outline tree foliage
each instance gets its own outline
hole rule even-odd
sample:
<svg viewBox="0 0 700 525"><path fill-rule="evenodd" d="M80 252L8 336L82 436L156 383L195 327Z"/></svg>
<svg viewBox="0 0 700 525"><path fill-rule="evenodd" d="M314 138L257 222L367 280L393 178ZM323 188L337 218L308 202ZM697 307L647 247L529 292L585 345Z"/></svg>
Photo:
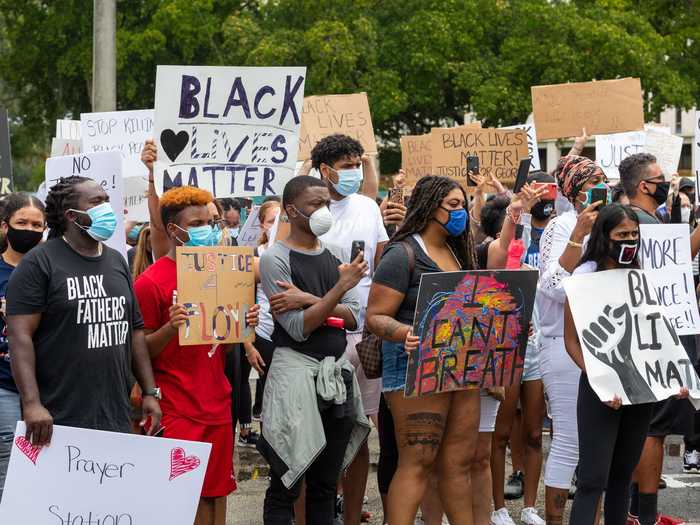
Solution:
<svg viewBox="0 0 700 525"><path fill-rule="evenodd" d="M487 125L507 125L523 121L531 111L530 87L534 85L633 76L640 76L647 101L647 118L654 118L665 106L693 107L700 96L700 7L696 0L184 0L119 0L118 5L118 108L127 109L153 107L156 64L269 65L307 65L306 94L368 92L375 128L386 151L397 150L399 135L422 133L439 124L461 123L465 113L472 110ZM13 116L13 147L19 183L28 186L40 180L56 118L73 117L90 110L92 0L41 2L37 0L0 0L0 103L9 107Z"/></svg>

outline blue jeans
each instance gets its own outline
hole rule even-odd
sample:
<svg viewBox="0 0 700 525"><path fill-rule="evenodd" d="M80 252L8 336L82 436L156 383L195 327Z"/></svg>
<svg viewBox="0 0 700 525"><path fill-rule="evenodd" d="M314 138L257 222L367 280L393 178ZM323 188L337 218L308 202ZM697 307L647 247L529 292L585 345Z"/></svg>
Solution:
<svg viewBox="0 0 700 525"><path fill-rule="evenodd" d="M0 388L0 499L1 501L11 451L17 422L21 419L20 399L19 394L11 391Z"/></svg>
<svg viewBox="0 0 700 525"><path fill-rule="evenodd" d="M405 351L404 344L395 342L383 341L381 350L382 352L382 392L389 392L403 390L405 386L408 361L408 356Z"/></svg>

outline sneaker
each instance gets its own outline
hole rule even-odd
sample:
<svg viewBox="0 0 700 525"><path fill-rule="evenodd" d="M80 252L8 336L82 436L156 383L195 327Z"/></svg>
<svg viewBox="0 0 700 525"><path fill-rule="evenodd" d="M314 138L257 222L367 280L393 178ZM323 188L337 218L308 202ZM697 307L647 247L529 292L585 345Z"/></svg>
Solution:
<svg viewBox="0 0 700 525"><path fill-rule="evenodd" d="M253 412L253 416L252 417L253 421L260 422L261 420L261 413L259 412Z"/></svg>
<svg viewBox="0 0 700 525"><path fill-rule="evenodd" d="M523 524L528 525L545 525L546 522L539 516L536 509L532 507L527 507L522 510L520 519Z"/></svg>
<svg viewBox="0 0 700 525"><path fill-rule="evenodd" d="M628 512L627 522L626 520L626 525L640 525L639 518L638 516L635 516L629 513Z"/></svg>
<svg viewBox="0 0 700 525"><path fill-rule="evenodd" d="M700 470L700 452L695 450L685 451L683 458L683 467L684 471L688 472L694 469L696 470Z"/></svg>
<svg viewBox="0 0 700 525"><path fill-rule="evenodd" d="M686 522L682 518L678 518L666 515L658 514L657 516L656 525L681 525Z"/></svg>
<svg viewBox="0 0 700 525"><path fill-rule="evenodd" d="M515 471L509 478L506 483L504 490L504 497L509 500L514 499L520 499L523 495L523 488L524 474L520 471Z"/></svg>
<svg viewBox="0 0 700 525"><path fill-rule="evenodd" d="M242 447L255 447L259 438L259 434L256 432L251 430L244 436L239 434L238 441L238 445Z"/></svg>
<svg viewBox="0 0 700 525"><path fill-rule="evenodd" d="M493 525L515 525L515 523L510 516L507 508L504 507L500 509L491 513L490 524Z"/></svg>

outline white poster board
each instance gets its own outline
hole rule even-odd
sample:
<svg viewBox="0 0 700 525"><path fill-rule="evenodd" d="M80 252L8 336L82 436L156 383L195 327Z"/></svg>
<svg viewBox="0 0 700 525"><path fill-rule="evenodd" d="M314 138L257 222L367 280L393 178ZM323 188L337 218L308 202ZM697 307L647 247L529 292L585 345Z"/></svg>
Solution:
<svg viewBox="0 0 700 525"><path fill-rule="evenodd" d="M695 179L696 188L695 195L696 204L700 203L700 191L696 190L700 187L700 111L695 110L694 125L694 133L692 149L692 155L693 175Z"/></svg>
<svg viewBox="0 0 700 525"><path fill-rule="evenodd" d="M57 156L74 155L81 153L81 140L63 139L55 137L52 140L51 151L50 156L53 157Z"/></svg>
<svg viewBox="0 0 700 525"><path fill-rule="evenodd" d="M212 444L58 426L54 426L51 446L35 448L24 438L25 424L20 421L17 425L0 512L0 524L55 525L59 524L128 525L146 524L193 525Z"/></svg>
<svg viewBox="0 0 700 525"><path fill-rule="evenodd" d="M81 139L81 124L79 120L63 119L56 120L56 128L55 137L60 139L79 140Z"/></svg>
<svg viewBox="0 0 700 525"><path fill-rule="evenodd" d="M656 301L667 309L665 314L679 335L690 335L700 333L700 317L693 276L688 224L640 224L641 241L639 255L641 264L654 289Z"/></svg>
<svg viewBox="0 0 700 525"><path fill-rule="evenodd" d="M672 175L677 172L681 154L683 142L682 137L663 132L651 127L646 130L645 151L655 156L658 164L661 168L666 180L670 180Z"/></svg>
<svg viewBox="0 0 700 525"><path fill-rule="evenodd" d="M245 222L241 228L237 240L238 246L257 247L258 245L258 241L262 233L262 227L258 219L260 206L254 206L248 215Z"/></svg>
<svg viewBox="0 0 700 525"><path fill-rule="evenodd" d="M215 197L245 197L265 195L281 195L286 182L293 177L298 151L306 67L220 67L198 66L158 66L156 80L154 137L158 147L158 160L155 165L155 178L158 195L172 186L191 185L211 191Z"/></svg>
<svg viewBox="0 0 700 525"><path fill-rule="evenodd" d="M536 130L534 123L524 124L505 127L504 129L521 129L525 131L527 135L528 147L528 153L531 158L530 171L536 171L541 170L541 165L539 155L539 151Z"/></svg>
<svg viewBox="0 0 700 525"><path fill-rule="evenodd" d="M146 167L140 160L140 156L145 140L151 138L153 134L154 109L141 110L93 113L85 113L81 114L82 151L86 153L117 150L122 154L124 161L122 172L125 177L139 176L148 177L148 171Z"/></svg>
<svg viewBox="0 0 700 525"><path fill-rule="evenodd" d="M643 131L633 131L613 134L599 135L595 135L595 149L596 163L601 167L605 174L610 179L620 179L619 166L622 160L634 154L639 153L644 151L646 139L646 133Z"/></svg>
<svg viewBox="0 0 700 525"><path fill-rule="evenodd" d="M147 179L139 176L128 176L123 178L124 188L124 207L126 214L125 219L140 222L145 222L150 220L148 205L148 199L147 195L148 185Z"/></svg>
<svg viewBox="0 0 700 525"><path fill-rule="evenodd" d="M50 189L60 178L78 175L90 178L102 186L109 196L111 204L117 217L117 227L115 233L105 244L119 251L126 257L126 244L124 222L124 211L123 206L124 196L122 172L122 161L121 154L115 150L110 152L95 153L56 157L49 158L46 162L45 175L46 188Z"/></svg>
<svg viewBox="0 0 700 525"><path fill-rule="evenodd" d="M574 275L564 280L564 286L583 354L588 380L601 401L611 401L617 394L624 404L637 404L663 400L678 393L683 386L689 389L693 404L700 408L700 380L667 315L668 309L656 303L656 295L645 271L621 269Z"/></svg>

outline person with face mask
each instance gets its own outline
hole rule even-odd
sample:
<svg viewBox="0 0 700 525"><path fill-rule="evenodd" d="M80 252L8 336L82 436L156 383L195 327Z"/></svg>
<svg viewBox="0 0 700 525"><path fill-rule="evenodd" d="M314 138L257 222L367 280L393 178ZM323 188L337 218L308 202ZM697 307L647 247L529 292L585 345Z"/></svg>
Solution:
<svg viewBox="0 0 700 525"><path fill-rule="evenodd" d="M284 291L283 284L288 283L307 296L309 306L282 311L272 308L274 323L273 333L274 357L268 369L263 404L262 438L258 440L258 448L270 465L270 484L265 497L263 518L266 525L288 525L292 522L294 502L299 498L304 481L306 486L306 519L308 523L329 524L333 523L336 486L340 473L355 455L369 433L369 424L364 412L354 368L344 356L347 344L346 331L356 331L360 317L360 298L355 288L369 268L361 253L350 263L342 263L318 240L333 227L333 217L329 209L330 196L326 183L314 177L298 176L291 179L284 188L282 205L289 219L290 232L287 238L277 241L263 253L259 264L263 290L272 305L274 296Z"/></svg>
<svg viewBox="0 0 700 525"><path fill-rule="evenodd" d="M572 478L578 462L578 437L575 413L578 380L580 372L567 354L563 343L565 294L562 281L572 273L581 256L584 242L603 202L590 203L590 190L604 183L605 177L601 169L590 159L575 155L569 155L561 158L554 173L559 192L569 205L567 210L550 221L541 236L539 265L540 275L536 298L536 307L539 317L538 353L540 370L545 392L548 398L553 430L552 443L545 470L545 503L546 523L553 525L561 524Z"/></svg>
<svg viewBox="0 0 700 525"><path fill-rule="evenodd" d="M652 525L660 519L674 519L658 515L657 496L663 464L665 437L671 434L685 434L691 432L694 412L692 405L687 399L670 398L654 404L653 415L649 427L646 441L639 464L633 476L632 494L629 513L631 519L636 520L643 525ZM658 207L666 202L670 188L670 182L666 181L660 166L653 155L646 153L638 153L624 159L619 166L621 183L630 201L630 205L637 216L640 224L660 224L660 220L655 213ZM691 361L697 369L698 358L694 336L680 336L681 341ZM696 228L690 235L691 255L694 259L700 249L700 228Z"/></svg>
<svg viewBox="0 0 700 525"><path fill-rule="evenodd" d="M10 362L10 350L7 337L7 328L5 322L5 293L10 276L25 254L41 241L46 226L44 204L35 197L22 193L13 193L3 199L1 231L7 240L7 246L0 259L0 499L2 494L17 421L22 420L19 394L12 373Z"/></svg>
<svg viewBox="0 0 700 525"><path fill-rule="evenodd" d="M579 439L579 462L577 488L569 522L575 525L592 525L597 522L596 516L601 496L605 491L604 512L605 524L625 524L627 517L631 477L640 457L652 415L653 403L648 403L622 406L621 398L616 394L613 399L599 399L589 383L581 346L567 300L565 307L565 322L564 337L566 349L571 358L582 371L578 388L577 414ZM639 221L636 213L629 207L618 204L612 204L601 209L591 231L585 252L573 273L575 275L617 269L636 269L640 268L638 256L640 242Z"/></svg>
<svg viewBox="0 0 700 525"><path fill-rule="evenodd" d="M23 417L27 427L26 438L36 445L45 445L50 442L54 423L67 426L126 433L131 432L130 408L127 386L132 372L144 393L142 426L150 434L159 430L161 415L159 403L160 391L154 380L143 329L143 321L133 290L130 272L124 257L104 244L115 232L117 219L104 188L89 178L74 176L60 179L50 190L46 198L46 222L50 229L49 240L28 252L11 275L7 288L7 324L9 341L12 348L12 371L21 397ZM14 242L25 250L41 236L32 231ZM8 236L11 240L16 235L11 221L8 227Z"/></svg>
<svg viewBox="0 0 700 525"><path fill-rule="evenodd" d="M188 316L184 305L172 300L177 287L176 247L181 246L214 246L211 216L207 206L214 201L212 195L207 191L191 187L179 187L167 191L160 199L161 218L170 239L170 251L146 269L135 282L135 291L143 315L146 338L155 376L163 392L163 436L167 438L201 441L213 444L197 512L196 525L224 525L226 510L226 497L236 488L232 460L234 448L231 406L231 388L224 371L226 355L231 345L216 346L208 345L180 346L178 339L178 330ZM257 325L258 305L253 305L246 316L246 323L251 326Z"/></svg>

